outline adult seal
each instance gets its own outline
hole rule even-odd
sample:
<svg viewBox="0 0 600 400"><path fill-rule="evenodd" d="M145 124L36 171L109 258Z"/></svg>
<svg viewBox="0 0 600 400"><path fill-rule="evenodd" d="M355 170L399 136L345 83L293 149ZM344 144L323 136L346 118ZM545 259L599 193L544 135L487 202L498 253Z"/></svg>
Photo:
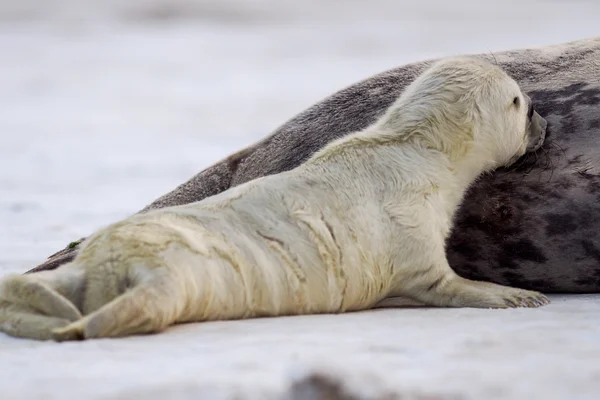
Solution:
<svg viewBox="0 0 600 400"><path fill-rule="evenodd" d="M534 155L525 157L513 167L484 176L472 186L457 214L456 224L448 242L448 256L451 267L461 276L550 293L587 293L600 291L600 37L546 47L480 55L484 59L497 63L512 76L532 99L536 109L548 122L548 135L545 145ZM140 212L198 201L255 178L295 168L332 140L362 129L374 122L430 62L420 62L403 66L377 75L339 91L296 116L263 140L210 167L146 207ZM53 269L73 259L78 249L78 240L31 271Z"/></svg>
<svg viewBox="0 0 600 400"><path fill-rule="evenodd" d="M252 180L201 201L135 215L101 229L89 238L73 261L59 269L26 275L9 275L0 280L0 331L19 337L62 340L98 338L157 332L177 323L319 313L336 313L368 309L388 298L404 297L432 306L492 308L537 307L549 303L542 293L461 278L450 268L444 247L457 209L470 185L483 173L510 164L543 141L543 130L532 126L532 106L515 81L499 67L475 58L456 58L439 61L422 73L371 126L332 142L293 170Z"/></svg>

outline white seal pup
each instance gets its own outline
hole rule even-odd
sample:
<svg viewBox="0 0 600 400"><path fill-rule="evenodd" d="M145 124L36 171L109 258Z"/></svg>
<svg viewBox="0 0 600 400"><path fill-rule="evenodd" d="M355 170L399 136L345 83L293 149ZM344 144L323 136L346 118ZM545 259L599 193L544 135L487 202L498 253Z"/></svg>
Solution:
<svg viewBox="0 0 600 400"><path fill-rule="evenodd" d="M447 244L447 254L452 268L462 277L550 293L600 293L600 154L600 36L573 42L537 48L527 48L477 56L497 63L515 79L524 92L531 97L536 111L532 114L530 130L544 130L548 123L547 139L538 151L529 153L511 167L485 174L472 185L457 213L453 230ZM423 61L402 66L377 74L340 90L299 113L256 143L208 167L146 206L141 212L195 202L256 178L293 169L331 141L363 129L380 117L405 89L431 62ZM54 269L72 260L79 249L78 241L50 257L29 272Z"/></svg>
<svg viewBox="0 0 600 400"><path fill-rule="evenodd" d="M72 340L157 332L175 323L298 314L331 313L368 309L387 297L402 296L433 306L497 308L541 306L549 302L541 293L460 278L449 266L444 249L454 215L468 187L484 172L510 164L542 139L529 135L530 103L515 81L499 67L475 58L451 58L434 64L415 80L374 124L324 147L302 165L290 171L253 180L199 202L136 215L102 229L87 239L74 261L57 270L25 275L9 275L0 282L0 330L15 336L41 339Z"/></svg>

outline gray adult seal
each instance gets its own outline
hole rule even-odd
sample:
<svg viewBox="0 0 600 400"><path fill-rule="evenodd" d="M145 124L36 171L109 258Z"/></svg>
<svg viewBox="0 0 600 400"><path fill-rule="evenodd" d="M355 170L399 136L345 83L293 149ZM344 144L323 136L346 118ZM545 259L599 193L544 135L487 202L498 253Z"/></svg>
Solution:
<svg viewBox="0 0 600 400"><path fill-rule="evenodd" d="M514 166L483 177L472 187L458 213L454 230L448 242L448 258L453 269L462 277L550 293L581 293L600 292L600 37L552 46L479 56L497 63L511 75L532 99L536 109L548 122L546 144L533 155L526 156ZM263 140L215 164L149 205L140 212L198 201L258 177L289 170L299 165L332 140L362 129L374 122L399 95L432 61L403 66L377 75L339 91L296 116ZM78 240L29 272L53 269L73 259L78 249Z"/></svg>

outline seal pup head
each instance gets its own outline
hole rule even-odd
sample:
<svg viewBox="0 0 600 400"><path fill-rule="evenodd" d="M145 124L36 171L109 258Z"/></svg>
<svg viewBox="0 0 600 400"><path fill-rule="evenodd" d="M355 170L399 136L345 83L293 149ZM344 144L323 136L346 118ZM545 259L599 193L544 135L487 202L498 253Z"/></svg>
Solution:
<svg viewBox="0 0 600 400"><path fill-rule="evenodd" d="M446 58L433 64L410 85L400 97L374 125L375 131L386 132L390 135L399 135L402 140L417 142L422 146L444 152L451 161L464 160L479 170L490 170L497 167L510 165L526 152L535 150L541 146L545 135L545 121L534 112L530 98L522 92L518 84L498 66L474 57Z"/></svg>

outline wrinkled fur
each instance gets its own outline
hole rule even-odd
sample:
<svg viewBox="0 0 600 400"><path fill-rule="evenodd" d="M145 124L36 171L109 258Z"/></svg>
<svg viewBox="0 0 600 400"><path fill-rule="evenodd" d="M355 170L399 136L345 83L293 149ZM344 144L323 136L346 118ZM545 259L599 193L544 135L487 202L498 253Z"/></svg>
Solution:
<svg viewBox="0 0 600 400"><path fill-rule="evenodd" d="M445 245L457 207L470 184L483 172L511 163L533 143L539 143L541 133L531 134L528 117L529 101L509 75L494 65L474 59L458 58L438 62L417 79L377 122L362 131L333 142L295 170L258 179L193 204L159 210L135 216L109 226L89 238L73 263L54 271L4 277L0 284L0 330L16 336L59 340L119 336L160 331L173 323L295 314L330 313L368 309L386 297L403 296L434 306L498 308L544 305L549 301L540 293L463 279L454 273L446 260Z"/></svg>

